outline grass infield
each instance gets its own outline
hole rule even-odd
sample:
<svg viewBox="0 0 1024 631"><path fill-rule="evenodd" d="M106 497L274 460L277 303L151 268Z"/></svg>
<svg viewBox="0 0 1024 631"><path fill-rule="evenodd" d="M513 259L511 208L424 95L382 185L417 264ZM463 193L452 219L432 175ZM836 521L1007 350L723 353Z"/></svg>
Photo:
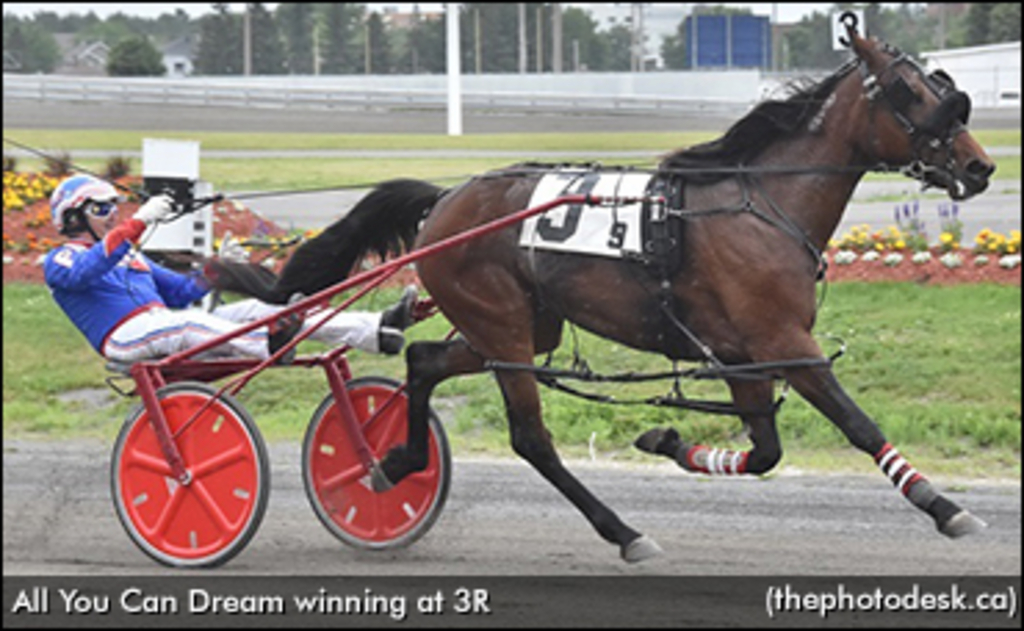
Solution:
<svg viewBox="0 0 1024 631"><path fill-rule="evenodd" d="M1018 287L987 285L944 287L889 283L837 283L831 287L815 328L825 352L835 350L828 334L844 339L850 350L835 366L838 378L858 404L875 419L891 442L923 471L954 476L1020 477L1021 435L1021 295ZM104 364L62 314L41 285L6 284L3 291L3 422L5 439L97 437L112 441L129 409L138 402L108 395ZM688 440L744 450L749 445L736 418L647 407L602 405L543 390L545 420L560 450L567 456L623 460L643 459L631 446L632 439L650 427L672 425ZM502 398L491 376L479 375L450 380L439 387L432 402L446 423L457 456L480 452L511 457ZM321 372L274 368L257 376L239 396L269 440L299 440L315 407L329 390ZM853 449L834 426L794 393L781 408L778 419L786 466L814 469L874 470L871 459ZM663 371L672 367L664 357L632 351L578 330L580 351L596 372ZM353 352L350 357L356 376L383 375L404 379L404 362L399 358ZM667 393L671 383L582 386L586 389L626 399ZM683 382L683 391L691 398L729 399L724 383ZM440 339L450 328L440 315L409 330L409 340ZM354 307L378 311L393 302L398 289L376 291ZM555 365L568 366L573 336L567 331ZM312 353L322 347L306 342L299 351Z"/></svg>

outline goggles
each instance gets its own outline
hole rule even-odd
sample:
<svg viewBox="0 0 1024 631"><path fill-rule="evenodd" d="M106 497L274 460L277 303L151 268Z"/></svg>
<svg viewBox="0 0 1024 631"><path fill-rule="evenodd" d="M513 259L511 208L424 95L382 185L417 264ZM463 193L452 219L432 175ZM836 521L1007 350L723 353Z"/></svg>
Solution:
<svg viewBox="0 0 1024 631"><path fill-rule="evenodd" d="M116 212L117 206L115 202L109 201L90 201L86 206L85 213L91 217L103 219Z"/></svg>

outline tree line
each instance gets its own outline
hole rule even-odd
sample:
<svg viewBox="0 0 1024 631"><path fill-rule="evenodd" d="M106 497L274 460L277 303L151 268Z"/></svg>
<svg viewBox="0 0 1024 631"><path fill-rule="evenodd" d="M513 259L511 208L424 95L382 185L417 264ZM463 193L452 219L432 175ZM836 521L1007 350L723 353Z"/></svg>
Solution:
<svg viewBox="0 0 1024 631"><path fill-rule="evenodd" d="M113 75L163 75L160 47L186 35L197 39L194 75L351 74L397 74L444 73L446 65L444 16L416 12L401 26L362 3L281 3L272 11L263 3L247 3L245 12L232 12L226 3L214 3L206 15L194 19L180 9L154 19L115 14L102 20L93 13L65 15L43 10L26 19L4 12L3 28L5 72L51 73L61 61L54 34L71 33L77 41L104 41L111 49L107 71ZM628 19L603 28L586 8L548 3L461 3L461 66L464 73L624 71L631 70L633 33ZM1020 40L1020 4L1011 3L971 3L955 5L908 3L893 6L873 3L863 6L868 32L913 54L929 50ZM781 30L775 44L778 70L798 70L836 67L844 58L844 53L831 50L831 12L854 5L837 3L829 12L816 12ZM687 33L681 16L677 32L659 44L667 69L683 68ZM751 13L715 5L692 5L691 11L707 14L727 12ZM561 37L556 37L552 27L554 11L560 12ZM246 56L245 33L251 43Z"/></svg>

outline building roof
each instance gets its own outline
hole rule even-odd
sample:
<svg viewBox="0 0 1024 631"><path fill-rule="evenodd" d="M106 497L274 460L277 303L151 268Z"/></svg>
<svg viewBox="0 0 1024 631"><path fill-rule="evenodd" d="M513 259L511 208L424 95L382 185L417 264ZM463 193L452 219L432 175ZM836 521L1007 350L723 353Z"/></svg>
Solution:
<svg viewBox="0 0 1024 631"><path fill-rule="evenodd" d="M163 47L162 52L163 56L174 56L185 57L190 59L194 57L197 39L194 35L185 35L170 42Z"/></svg>

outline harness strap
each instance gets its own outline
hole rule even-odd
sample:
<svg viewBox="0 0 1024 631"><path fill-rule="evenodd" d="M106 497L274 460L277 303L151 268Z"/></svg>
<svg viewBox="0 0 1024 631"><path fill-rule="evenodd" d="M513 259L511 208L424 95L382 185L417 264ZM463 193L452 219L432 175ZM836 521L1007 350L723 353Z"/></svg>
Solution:
<svg viewBox="0 0 1024 631"><path fill-rule="evenodd" d="M539 382L547 387L593 402L623 405L650 405L658 407L674 407L720 415L763 415L777 411L786 398L785 388L770 410L739 408L732 404L723 402L688 399L678 388L678 378L706 379L761 380L774 380L778 378L772 371L805 367L828 366L845 353L845 345L827 358L811 358L747 364L721 365L711 367L653 373L622 373L606 375L594 373L584 364L577 362L583 368L568 370L530 364L492 360L484 360L484 369L492 371L516 371L533 373ZM562 383L559 378L573 379L590 382L613 383L635 383L673 378L677 380L671 396L657 396L640 399L620 400L608 395L585 392Z"/></svg>
<svg viewBox="0 0 1024 631"><path fill-rule="evenodd" d="M806 232L787 214L778 205L768 194L760 180L755 177L749 178L772 210L782 221L781 225L777 224L782 230L788 233L801 243L809 252L815 264L817 270L816 275L816 280L823 280L827 271L827 264L822 252L810 239ZM759 213L754 213L767 219Z"/></svg>

